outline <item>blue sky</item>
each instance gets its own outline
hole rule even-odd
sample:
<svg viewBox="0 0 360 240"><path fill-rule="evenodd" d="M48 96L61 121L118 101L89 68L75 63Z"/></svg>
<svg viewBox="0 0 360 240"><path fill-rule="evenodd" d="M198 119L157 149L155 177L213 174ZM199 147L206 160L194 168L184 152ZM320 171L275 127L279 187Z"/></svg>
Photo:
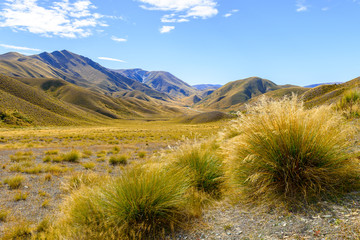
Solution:
<svg viewBox="0 0 360 240"><path fill-rule="evenodd" d="M278 84L293 84L301 86L321 82L342 82L360 76L360 0L168 0L0 0L0 53L15 51L26 54L37 54L44 51L50 52L65 49L90 58L106 67L114 69L141 68L148 70L161 70L168 71L190 84L211 83L224 84L231 81L253 76L266 78Z"/></svg>

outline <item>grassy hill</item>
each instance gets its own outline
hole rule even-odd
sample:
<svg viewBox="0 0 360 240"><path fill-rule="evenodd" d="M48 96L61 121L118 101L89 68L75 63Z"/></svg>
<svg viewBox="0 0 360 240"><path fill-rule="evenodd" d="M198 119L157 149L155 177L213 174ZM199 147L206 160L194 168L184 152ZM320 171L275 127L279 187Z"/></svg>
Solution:
<svg viewBox="0 0 360 240"><path fill-rule="evenodd" d="M356 88L360 88L360 77L354 79L344 83L339 84L323 85L313 88L307 91L301 96L304 101L306 106L310 107L317 106L323 104L327 104L336 103L340 100L343 95L343 93L347 91L348 90Z"/></svg>
<svg viewBox="0 0 360 240"><path fill-rule="evenodd" d="M4 76L5 75L0 75L0 110L3 115L8 115L9 120L7 122L3 117L3 123L14 125L78 125L103 120L101 116L95 116L90 114L86 111L73 105L68 104L48 95L40 90L27 85L17 79ZM14 119L12 116L14 116L19 119ZM28 122L24 120L28 118ZM17 114L20 117L16 117Z"/></svg>
<svg viewBox="0 0 360 240"><path fill-rule="evenodd" d="M245 103L250 99L270 91L273 91L281 88L281 87L272 82L268 80L257 77L252 77L246 79L230 82L222 87L216 90L197 104L197 106L201 108L218 109L228 109L235 105Z"/></svg>
<svg viewBox="0 0 360 240"><path fill-rule="evenodd" d="M0 88L1 92L0 103L0 109L1 113L11 115L7 118L13 118L12 115L19 115L18 119L9 120L6 124L21 125L73 125L98 123L105 123L112 119L126 119L170 116L174 114L178 114L180 110L171 106L168 106L161 101L153 99L140 92L131 93L127 92L127 96L120 98L111 97L67 82L61 79L33 78L16 78L0 75ZM143 96L143 98L139 100L139 96Z"/></svg>

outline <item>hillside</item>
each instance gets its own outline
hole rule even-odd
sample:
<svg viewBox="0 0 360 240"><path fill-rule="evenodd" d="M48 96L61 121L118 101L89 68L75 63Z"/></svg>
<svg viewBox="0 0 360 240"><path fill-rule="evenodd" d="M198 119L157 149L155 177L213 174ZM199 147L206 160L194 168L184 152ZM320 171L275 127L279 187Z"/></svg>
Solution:
<svg viewBox="0 0 360 240"><path fill-rule="evenodd" d="M306 106L310 107L317 106L323 104L330 104L338 102L342 96L345 91L356 88L360 88L360 77L354 79L344 83L339 84L323 85L318 86L307 91L302 95L301 96L304 101Z"/></svg>
<svg viewBox="0 0 360 240"><path fill-rule="evenodd" d="M190 85L171 74L172 73L161 71L147 71L140 69L124 69L120 70L112 70L115 72L120 73L128 78L130 78L145 84L152 88L156 90L167 94L175 98L179 98L188 97L196 93L196 89L190 86Z"/></svg>
<svg viewBox="0 0 360 240"><path fill-rule="evenodd" d="M14 78L0 75L0 89L1 93L0 100L0 112L4 114L8 113L12 116L15 112L22 116L19 121L15 119L12 124L17 125L73 125L97 123L105 123L112 119L124 119L135 118L139 119L151 117L161 117L174 115L179 113L180 109L163 104L162 101L155 100L140 92L132 94L128 93L122 98L116 98L99 93L90 90L67 82L61 79L33 78ZM21 122L21 119L28 119L29 121ZM140 99L138 96L144 96Z"/></svg>
<svg viewBox="0 0 360 240"><path fill-rule="evenodd" d="M219 109L228 109L235 105L244 103L250 99L270 91L273 91L281 88L281 87L272 82L268 80L257 77L248 78L231 82L216 90L197 104L196 106L200 108Z"/></svg>
<svg viewBox="0 0 360 240"><path fill-rule="evenodd" d="M99 122L105 120L99 115L93 115L86 111L73 105L61 101L48 95L42 91L27 85L17 79L11 78L0 74L0 111L3 115L2 122L13 125L75 125L93 122ZM4 119L4 115L8 115L8 120Z"/></svg>
<svg viewBox="0 0 360 240"><path fill-rule="evenodd" d="M26 56L14 53L8 53L0 56L0 73L10 76L20 77L41 78L59 78L79 86L85 87L89 89L109 95L117 92L126 90L128 91L137 90L146 93L148 96L165 101L169 99L169 95L157 91L146 85L132 79L127 78L118 73L111 71L90 59L65 50L49 53L45 52L38 55Z"/></svg>

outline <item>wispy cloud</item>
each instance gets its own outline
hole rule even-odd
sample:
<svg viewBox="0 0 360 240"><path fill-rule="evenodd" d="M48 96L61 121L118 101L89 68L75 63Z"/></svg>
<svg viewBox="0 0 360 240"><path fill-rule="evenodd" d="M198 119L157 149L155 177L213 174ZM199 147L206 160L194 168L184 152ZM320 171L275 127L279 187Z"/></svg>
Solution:
<svg viewBox="0 0 360 240"><path fill-rule="evenodd" d="M213 17L218 14L217 4L217 0L136 0L144 3L140 7L147 10L151 10L164 11L169 12L161 18L161 22L166 23L177 23L188 22L192 19L196 19L198 18L205 19Z"/></svg>
<svg viewBox="0 0 360 240"><path fill-rule="evenodd" d="M327 11L331 8L327 7L324 7L320 9L323 11Z"/></svg>
<svg viewBox="0 0 360 240"><path fill-rule="evenodd" d="M4 6L0 13L0 27L9 27L16 31L26 31L48 37L58 36L66 38L70 38L87 37L91 35L94 28L99 27L104 27L108 26L103 19L106 18L114 18L111 16L105 16L95 12L96 6L89 0L77 0L70 2L70 0L62 0L55 2L51 1L47 1L41 5L38 0L5 0Z"/></svg>
<svg viewBox="0 0 360 240"><path fill-rule="evenodd" d="M111 40L118 42L127 42L127 39L125 38L119 38L115 36L113 36L112 35Z"/></svg>
<svg viewBox="0 0 360 240"><path fill-rule="evenodd" d="M176 28L174 27L176 26L163 26L159 29L160 33L168 33Z"/></svg>
<svg viewBox="0 0 360 240"><path fill-rule="evenodd" d="M98 59L103 60L114 61L119 62L126 63L126 61L118 59L106 57L98 57Z"/></svg>
<svg viewBox="0 0 360 240"><path fill-rule="evenodd" d="M29 51L33 51L38 52L42 51L42 50L34 48L33 48L18 46L4 44L0 44L1 47L9 49L22 50Z"/></svg>
<svg viewBox="0 0 360 240"><path fill-rule="evenodd" d="M234 9L229 12L223 15L223 17L227 18L232 16L233 14L238 12L240 10L236 9Z"/></svg>
<svg viewBox="0 0 360 240"><path fill-rule="evenodd" d="M308 10L308 6L306 5L306 1L304 0L297 0L296 3L296 8L297 6L296 11L299 12L303 12Z"/></svg>

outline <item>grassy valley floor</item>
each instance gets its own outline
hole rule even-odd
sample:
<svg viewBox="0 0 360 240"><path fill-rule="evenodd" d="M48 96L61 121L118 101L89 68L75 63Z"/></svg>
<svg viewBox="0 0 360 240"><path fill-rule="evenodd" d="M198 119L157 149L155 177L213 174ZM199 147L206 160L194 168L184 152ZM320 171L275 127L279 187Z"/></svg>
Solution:
<svg viewBox="0 0 360 240"><path fill-rule="evenodd" d="M25 229L40 231L59 214L61 202L82 184L96 180L100 181L111 176L120 176L123 170L131 167L136 163L144 163L150 158L156 157L185 142L198 141L209 138L217 134L228 123L224 122L201 124L184 124L167 121L120 121L113 125L106 127L76 127L24 128L8 128L0 129L0 234L0 238L10 239L15 236L10 234L17 232L24 231L18 239L29 239ZM242 205L233 204L235 200L228 196L224 199L206 208L200 218L192 220L190 226L166 238L169 239L354 239L359 239L360 229L360 193L356 192L349 194L336 203L322 202L317 206L318 210L309 210L299 213L293 213L255 208L246 208Z"/></svg>
<svg viewBox="0 0 360 240"><path fill-rule="evenodd" d="M70 194L70 190L76 188L78 180L85 176L91 178L91 176L119 176L124 168L129 168L133 163L143 161L186 141L205 138L217 133L223 123L199 124L195 125L183 124L167 121L119 121L110 127L61 127L39 128L6 128L0 129L0 210L0 238L10 231L15 227L28 225L35 226L45 219L56 214L59 205L66 196Z"/></svg>

